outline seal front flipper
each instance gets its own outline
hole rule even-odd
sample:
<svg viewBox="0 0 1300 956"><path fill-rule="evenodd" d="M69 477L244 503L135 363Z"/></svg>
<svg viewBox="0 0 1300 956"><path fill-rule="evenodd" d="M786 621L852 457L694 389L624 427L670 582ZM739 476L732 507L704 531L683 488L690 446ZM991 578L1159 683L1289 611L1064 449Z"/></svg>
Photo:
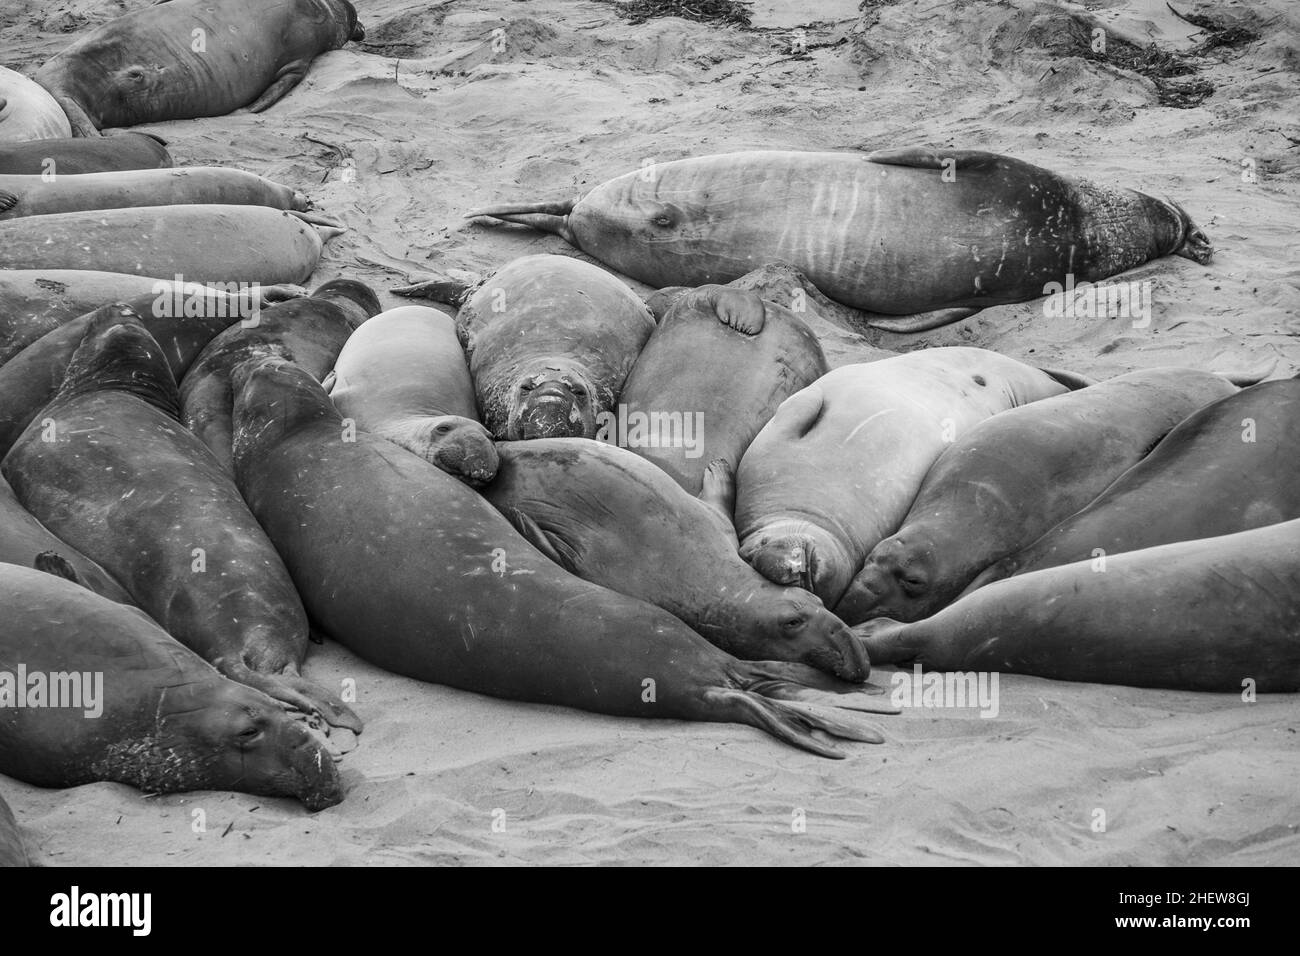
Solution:
<svg viewBox="0 0 1300 956"><path fill-rule="evenodd" d="M963 320L982 310L966 307L955 307L896 317L865 313L871 316L865 323L871 328L901 334L909 334L932 330Z"/></svg>
<svg viewBox="0 0 1300 956"><path fill-rule="evenodd" d="M716 458L710 462L703 476L703 487L698 499L725 520L725 530L730 538L735 539L734 516L736 493L734 466L724 458Z"/></svg>
<svg viewBox="0 0 1300 956"><path fill-rule="evenodd" d="M555 563L574 575L579 575L579 563L576 551L558 536L546 532L529 516L517 508L510 507L505 514L518 532L539 551Z"/></svg>
<svg viewBox="0 0 1300 956"><path fill-rule="evenodd" d="M283 66L270 86L253 102L247 108L250 112L257 113L264 111L279 101L301 82L306 72L306 65L301 61L293 61Z"/></svg>
<svg viewBox="0 0 1300 956"><path fill-rule="evenodd" d="M719 286L711 286L699 290L696 294L710 305L718 321L725 326L745 335L758 335L764 327L766 319L766 307L762 299L756 292Z"/></svg>
<svg viewBox="0 0 1300 956"><path fill-rule="evenodd" d="M6 190L0 189L0 212L5 212L15 207L19 201L19 197L15 194Z"/></svg>
<svg viewBox="0 0 1300 956"><path fill-rule="evenodd" d="M814 731L821 731L836 737L868 743L883 743L884 739L875 729L846 717L805 705L782 702L745 690L713 688L704 692L705 702L726 713L729 720L754 726L791 745L833 759L842 759L847 755L830 743L824 742L814 735Z"/></svg>
<svg viewBox="0 0 1300 956"><path fill-rule="evenodd" d="M873 699L885 695L884 688L865 683L855 684L803 664L780 661L754 661L747 665L761 681L746 688L774 699L866 713L897 715L902 711L893 704Z"/></svg>
<svg viewBox="0 0 1300 956"><path fill-rule="evenodd" d="M241 663L220 659L214 665L223 676L253 688L307 715L317 715L332 727L340 727L360 735L364 726L359 717L337 697L295 673L266 674L255 671Z"/></svg>

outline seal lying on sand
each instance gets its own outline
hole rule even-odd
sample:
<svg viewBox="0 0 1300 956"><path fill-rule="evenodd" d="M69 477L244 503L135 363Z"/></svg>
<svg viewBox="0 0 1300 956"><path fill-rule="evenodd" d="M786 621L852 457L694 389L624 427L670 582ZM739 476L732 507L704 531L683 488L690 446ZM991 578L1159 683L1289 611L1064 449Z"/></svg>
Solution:
<svg viewBox="0 0 1300 956"><path fill-rule="evenodd" d="M380 313L351 334L335 362L332 375L324 382L331 399L346 421L351 418L359 428L397 444L474 486L491 480L498 467L498 454L490 433L478 420L473 386L452 318L436 309L408 305Z"/></svg>
<svg viewBox="0 0 1300 956"><path fill-rule="evenodd" d="M0 175L0 220L94 210L191 204L257 205L275 209L304 211L309 206L306 197L301 193L252 173L226 167L183 167L179 168L135 170L78 175L60 174L50 181L39 175L20 176Z"/></svg>
<svg viewBox="0 0 1300 956"><path fill-rule="evenodd" d="M844 754L812 733L814 729L857 740L880 741L880 736L844 710L809 706L807 698L859 706L872 700L860 692L828 694L803 685L852 687L800 664L741 662L708 644L679 620L659 608L573 577L533 548L476 492L402 447L362 432L345 441L342 418L312 376L280 360L249 361L235 370L236 473L241 490L287 563L315 622L361 656L394 673L504 698L563 705L614 715L747 723L824 757Z"/></svg>
<svg viewBox="0 0 1300 956"><path fill-rule="evenodd" d="M641 352L621 392L617 419L627 431L627 448L659 466L690 494L699 495L708 463L720 457L734 470L750 443L786 398L820 378L829 370L816 336L790 309L762 299L757 293L713 285L702 287L675 298ZM631 425L648 422L647 434L637 441Z"/></svg>
<svg viewBox="0 0 1300 956"><path fill-rule="evenodd" d="M501 466L496 480L484 490L484 497L502 512L531 543L576 576L659 606L675 615L716 646L741 659L799 661L853 682L865 680L870 668L846 625L824 608L815 595L769 582L738 557L729 501L705 503L687 494L651 463L614 446L582 439L542 439L501 445ZM711 493L719 493L724 484L705 476ZM731 470L720 459L711 465L711 472Z"/></svg>
<svg viewBox="0 0 1300 956"><path fill-rule="evenodd" d="M302 723L291 718L277 701L254 689L226 679L137 609L113 603L71 582L34 570L0 563L0 591L6 595L5 626L0 632L0 693L21 694L26 705L0 706L0 772L40 787L72 787L99 781L125 783L152 794L194 790L232 790L267 796L296 797L313 812L340 803L344 796L333 758ZM67 706L53 706L54 695L80 687L80 695ZM38 677L46 705L32 705ZM14 683L6 688L3 671L9 671Z"/></svg>
<svg viewBox="0 0 1300 956"><path fill-rule="evenodd" d="M918 662L932 669L1009 671L1056 679L1192 690L1240 692L1245 685L1264 693L1300 689L1300 519L1236 534L1160 546L1111 556L1102 572L1094 561L1082 561L999 581L967 595L930 618L908 624L878 618L857 627L872 660L879 663Z"/></svg>
<svg viewBox="0 0 1300 956"><path fill-rule="evenodd" d="M1118 477L1093 503L1063 521L1021 551L988 568L970 585L972 590L1000 578L1089 559L1111 560L1108 556L1174 542L1225 535L1300 518L1300 379L1260 383L1201 408L1168 433L1148 456Z"/></svg>
<svg viewBox="0 0 1300 956"><path fill-rule="evenodd" d="M456 320L458 335L467 355L483 422L499 441L546 437L595 437L600 421L612 414L617 397L640 351L654 328L654 319L643 302L623 282L600 268L567 256L537 255L516 259L454 300L462 304ZM447 282L439 280L393 291L397 294L431 296L449 288Z"/></svg>
<svg viewBox="0 0 1300 956"><path fill-rule="evenodd" d="M993 414L1067 391L1046 372L986 350L961 347L931 348L869 363L841 366L785 401L751 444L738 468L735 520L743 557L773 582L812 589L832 611L870 550L900 526L929 468L950 443Z"/></svg>
<svg viewBox="0 0 1300 956"><path fill-rule="evenodd" d="M608 181L575 200L544 203L505 203L469 212L552 232L626 275L657 287L728 282L773 259L791 263L832 299L861 310L911 319L877 318L871 325L897 332L921 331L964 318L990 306L1040 297L1050 282L1097 281L1173 253L1205 264L1213 253L1208 239L1177 204L1129 190L1069 178L1006 156L975 150L939 150L913 147L862 153L759 151L706 156L653 165Z"/></svg>
<svg viewBox="0 0 1300 956"><path fill-rule="evenodd" d="M227 114L243 107L259 113L274 104L299 83L317 55L366 36L352 4L343 0L287 0L269 4L259 0L173 0L118 17L83 36L44 64L34 78L59 101L77 136L98 136L99 129Z"/></svg>
<svg viewBox="0 0 1300 956"><path fill-rule="evenodd" d="M0 175L76 175L136 169L171 168L174 163L164 141L149 133L125 132L117 135L88 139L71 137L16 143L0 143Z"/></svg>
<svg viewBox="0 0 1300 956"><path fill-rule="evenodd" d="M204 445L179 423L177 390L161 350L137 318L121 309L98 317L74 355L58 394L7 454L0 466L21 503L50 530L106 569L161 626L232 679L248 684L306 713L316 712L333 725L359 730L360 722L338 699L298 676L308 645L308 623L288 573L231 482Z"/></svg>
<svg viewBox="0 0 1300 956"><path fill-rule="evenodd" d="M319 380L324 378L351 334L382 308L370 287L353 280L338 279L322 285L310 296L265 309L256 325L244 323L233 325L216 336L202 351L180 383L181 421L206 445L227 472L232 474L231 369L252 355L260 353L275 354L293 362Z"/></svg>
<svg viewBox="0 0 1300 956"><path fill-rule="evenodd" d="M28 867L30 863L14 816L4 797L0 793L0 868Z"/></svg>
<svg viewBox="0 0 1300 956"><path fill-rule="evenodd" d="M31 141L70 137L72 133L68 118L56 100L37 83L20 73L0 66L0 143L23 143Z"/></svg>
<svg viewBox="0 0 1300 956"><path fill-rule="evenodd" d="M1079 390L1006 411L979 424L944 451L927 474L899 530L875 546L836 610L851 625L875 616L910 622L927 616L953 601L972 580L993 563L1025 547L1059 522L1090 504L1119 475L1139 461L1169 430L1202 406L1238 391L1222 376L1190 369L1161 368L1137 371Z"/></svg>
<svg viewBox="0 0 1300 956"><path fill-rule="evenodd" d="M324 242L346 230L301 213L258 206L211 204L184 204L60 213L0 222L0 269L81 269L151 276L181 276L189 282L302 283L316 268Z"/></svg>

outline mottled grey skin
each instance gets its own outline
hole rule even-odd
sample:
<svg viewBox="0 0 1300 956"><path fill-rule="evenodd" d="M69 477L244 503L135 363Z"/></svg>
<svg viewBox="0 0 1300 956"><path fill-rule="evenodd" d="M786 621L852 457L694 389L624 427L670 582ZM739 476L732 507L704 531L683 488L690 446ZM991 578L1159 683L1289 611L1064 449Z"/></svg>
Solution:
<svg viewBox="0 0 1300 956"><path fill-rule="evenodd" d="M1225 535L1300 518L1300 379L1260 383L1201 408L1171 430L1148 456L1121 475L1090 505L1056 525L1032 544L989 568L971 584L971 590L1000 578L1070 563L1181 541ZM1245 441L1248 430L1253 422L1253 441Z"/></svg>
<svg viewBox="0 0 1300 956"><path fill-rule="evenodd" d="M179 422L176 386L157 343L134 315L104 314L93 323L73 357L60 391L4 458L0 468L22 504L53 533L110 572L156 622L231 679L245 683L307 714L318 714L329 723L359 731L362 724L336 696L302 678L299 671L307 652L309 630L302 604L283 565L232 483L208 449Z"/></svg>
<svg viewBox="0 0 1300 956"><path fill-rule="evenodd" d="M777 660L804 663L851 682L865 681L870 668L847 627L806 590L773 585L740 558L729 516L686 493L654 465L613 445L581 439L541 439L501 445L501 469L483 494L532 543L580 578L657 605L673 614L718 647L743 660ZM724 461L712 467L730 470Z"/></svg>
<svg viewBox="0 0 1300 956"><path fill-rule="evenodd" d="M879 618L856 627L873 662L897 664L916 662L934 670L997 671L1030 674L1052 679L1241 694L1246 686L1263 693L1300 691L1300 519L1230 535L1181 542L1113 555L1102 571L1090 559L1014 577L971 592L931 617L908 624Z"/></svg>
<svg viewBox="0 0 1300 956"><path fill-rule="evenodd" d="M295 797L313 812L339 803L344 795L333 758L305 726L288 715L279 702L254 689L226 679L192 652L179 644L141 611L108 601L71 582L38 571L0 564L0 591L7 595L6 626L0 630L0 663L24 662L28 673L103 673L101 715L87 718L84 708L27 707L0 708L0 772L36 786L67 788L100 781L122 782L151 794L198 790L235 790L264 796ZM4 822L0 818L0 859L4 853Z"/></svg>
<svg viewBox="0 0 1300 956"><path fill-rule="evenodd" d="M123 15L84 35L44 64L34 77L63 106L76 136L97 136L105 128L227 114L244 107L256 113L269 108L301 81L316 56L366 36L353 6L345 0L283 0L274 4L257 0L174 0ZM203 50L193 48L201 38Z"/></svg>
<svg viewBox="0 0 1300 956"><path fill-rule="evenodd" d="M996 561L1025 547L1059 522L1090 504L1118 475L1139 462L1168 431L1202 406L1235 393L1238 389L1221 376L1180 367L1135 371L1090 387L1008 410L981 423L946 449L929 471L899 530L873 548L836 610L850 625L878 616L907 622L926 617L954 600L973 579Z"/></svg>

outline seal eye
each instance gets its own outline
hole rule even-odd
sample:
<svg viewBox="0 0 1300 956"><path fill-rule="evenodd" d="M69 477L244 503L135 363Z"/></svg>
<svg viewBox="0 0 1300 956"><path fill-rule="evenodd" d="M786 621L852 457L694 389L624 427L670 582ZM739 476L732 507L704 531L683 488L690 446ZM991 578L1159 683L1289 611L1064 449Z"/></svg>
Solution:
<svg viewBox="0 0 1300 956"><path fill-rule="evenodd" d="M573 385L570 390L572 395L578 399L586 398L587 393L586 389L580 385Z"/></svg>
<svg viewBox="0 0 1300 956"><path fill-rule="evenodd" d="M908 578L904 577L899 579L902 590L909 596L916 596L924 592L926 586L924 581L913 578Z"/></svg>
<svg viewBox="0 0 1300 956"><path fill-rule="evenodd" d="M805 623L802 617L795 617L785 620L782 626L787 630L794 630L800 627Z"/></svg>
<svg viewBox="0 0 1300 956"><path fill-rule="evenodd" d="M237 735L238 742L242 745L249 744L261 736L262 730L255 726L251 726L246 729Z"/></svg>
<svg viewBox="0 0 1300 956"><path fill-rule="evenodd" d="M452 426L447 424L443 424L436 427L435 430L436 434L441 435L445 435L451 432Z"/></svg>

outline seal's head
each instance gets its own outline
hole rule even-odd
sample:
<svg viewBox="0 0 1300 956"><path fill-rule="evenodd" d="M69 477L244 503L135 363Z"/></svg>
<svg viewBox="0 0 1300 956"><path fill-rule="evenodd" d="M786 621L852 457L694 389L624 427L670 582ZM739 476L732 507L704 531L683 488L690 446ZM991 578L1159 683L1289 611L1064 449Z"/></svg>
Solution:
<svg viewBox="0 0 1300 956"><path fill-rule="evenodd" d="M1193 221L1180 204L1167 199L1166 203L1171 207L1177 219L1178 237L1172 250L1174 254L1184 257L1203 265L1208 264L1213 256L1213 247L1206 233Z"/></svg>
<svg viewBox="0 0 1300 956"><path fill-rule="evenodd" d="M740 555L766 578L776 583L805 589L814 593L828 606L833 606L849 583L853 572L852 561L845 547L829 532L805 520L783 519L771 522L746 536L740 547Z"/></svg>
<svg viewBox="0 0 1300 956"><path fill-rule="evenodd" d="M849 627L826 608L816 596L796 588L787 588L769 605L764 607L764 618L754 630L757 646L753 648L754 654L737 654L750 659L767 659L786 660L806 664L850 682L859 683L866 680L870 672L870 664L860 642Z"/></svg>
<svg viewBox="0 0 1300 956"><path fill-rule="evenodd" d="M922 535L894 535L882 541L868 556L863 566L836 606L836 611L844 620L855 623L878 617L886 617L901 621L913 621L929 615L934 609L931 605L935 597L930 586L935 576L935 552L932 546Z"/></svg>
<svg viewBox="0 0 1300 956"><path fill-rule="evenodd" d="M339 32L336 41L336 46L341 47L350 41L358 42L365 39L366 31L360 20L355 6L348 0L336 0L336 4L342 15L338 17L340 24Z"/></svg>
<svg viewBox="0 0 1300 956"><path fill-rule="evenodd" d="M482 487L495 477L499 464L499 458L496 446L486 428L478 422L459 416L448 415L423 418L419 421L410 438L402 443L440 469L459 478L473 487Z"/></svg>
<svg viewBox="0 0 1300 956"><path fill-rule="evenodd" d="M595 387L583 371L571 363L556 362L536 367L520 375L513 383L508 398L507 440L523 440L541 438L594 437L597 431L596 412L597 397Z"/></svg>

